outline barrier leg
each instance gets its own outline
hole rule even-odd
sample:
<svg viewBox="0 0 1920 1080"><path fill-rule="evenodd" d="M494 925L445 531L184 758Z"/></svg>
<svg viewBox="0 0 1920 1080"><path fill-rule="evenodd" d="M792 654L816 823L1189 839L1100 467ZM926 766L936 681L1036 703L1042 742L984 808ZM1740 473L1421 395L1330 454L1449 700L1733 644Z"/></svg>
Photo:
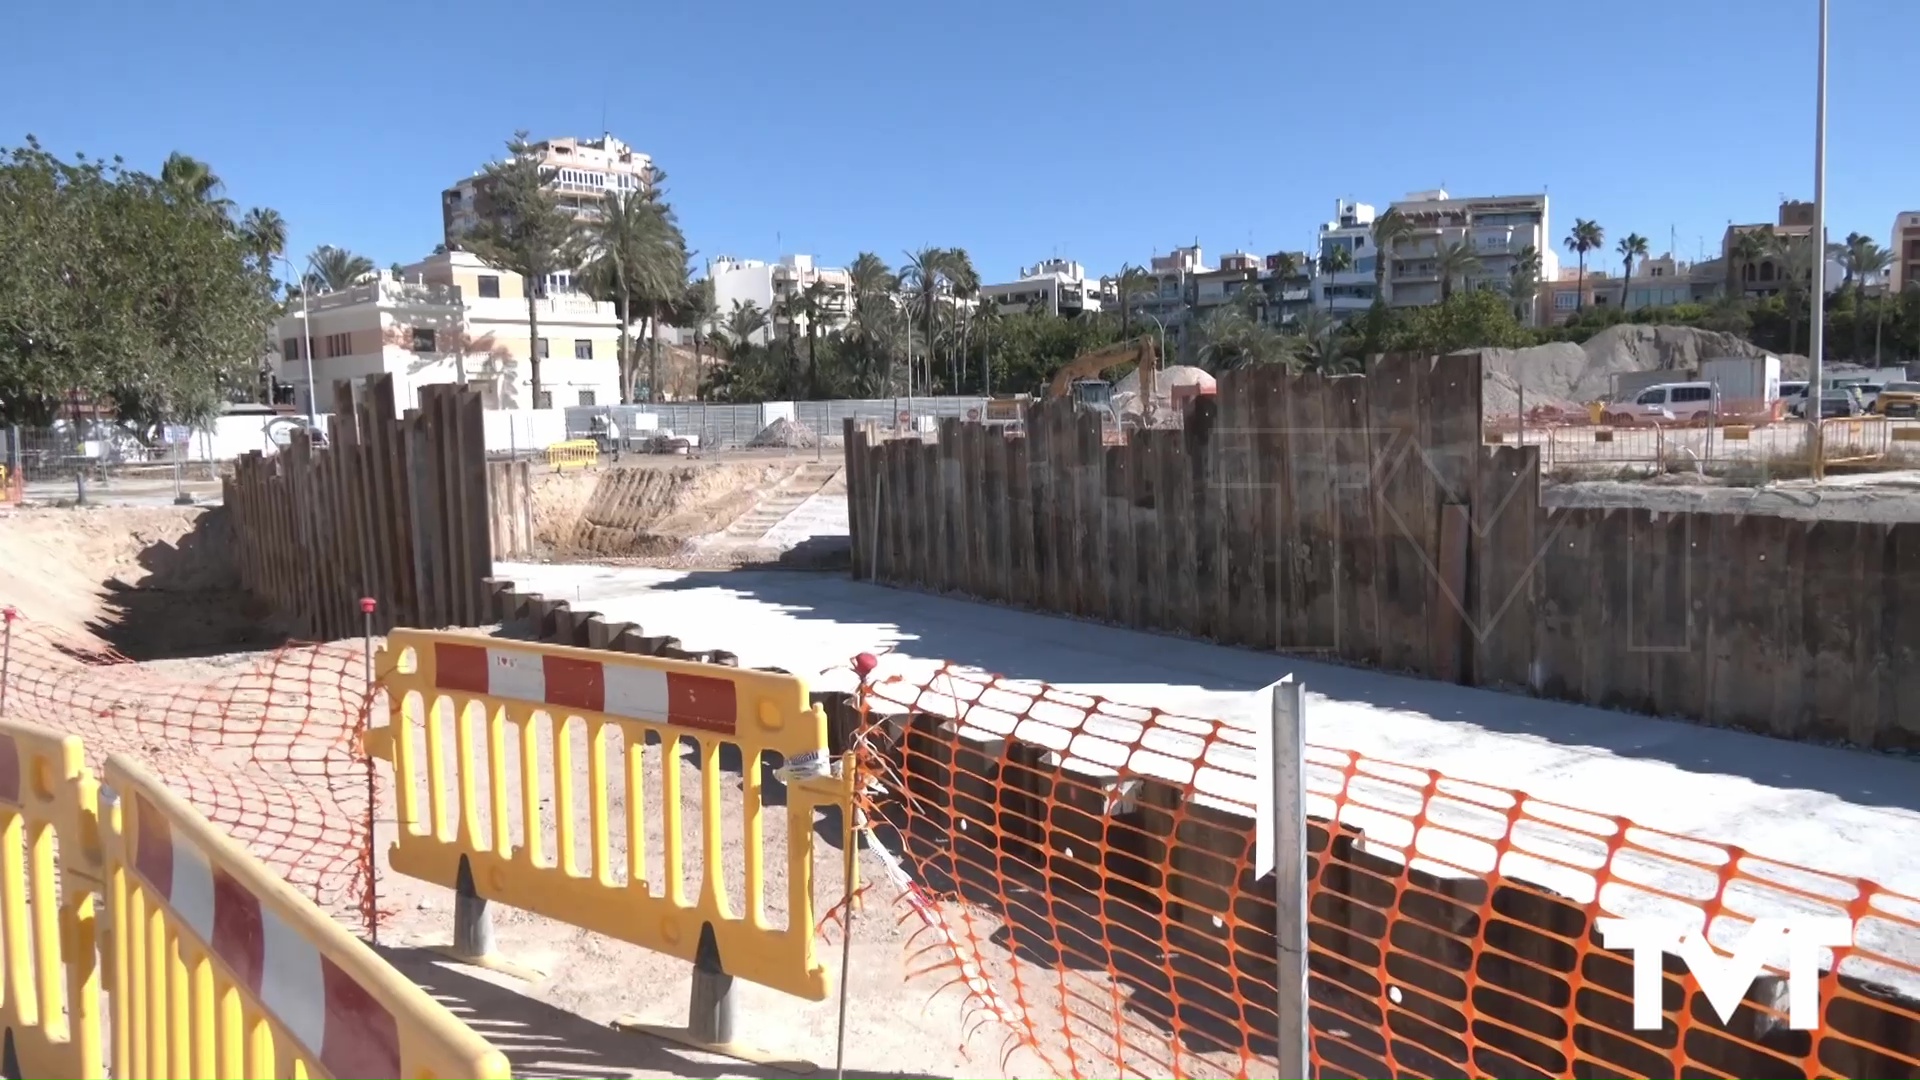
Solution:
<svg viewBox="0 0 1920 1080"><path fill-rule="evenodd" d="M434 946L432 950L466 965L482 968L530 982L544 978L546 973L505 959L495 952L489 905L488 901L477 893L469 860L462 855L456 875L453 940L450 946Z"/></svg>
<svg viewBox="0 0 1920 1080"><path fill-rule="evenodd" d="M777 1067L784 1073L798 1074L818 1072L817 1066L810 1062L784 1057L734 1041L734 978L725 972L711 924L703 924L695 958L687 1025L683 1027L642 1023L633 1017L623 1017L614 1021L612 1026L618 1030L649 1035L700 1050L756 1065Z"/></svg>

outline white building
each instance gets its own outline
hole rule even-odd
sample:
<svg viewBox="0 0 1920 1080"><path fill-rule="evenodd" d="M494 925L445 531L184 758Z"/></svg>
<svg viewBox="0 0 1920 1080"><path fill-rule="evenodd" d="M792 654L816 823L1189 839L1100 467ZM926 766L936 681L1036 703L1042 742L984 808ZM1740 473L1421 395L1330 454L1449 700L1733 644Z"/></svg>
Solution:
<svg viewBox="0 0 1920 1080"><path fill-rule="evenodd" d="M530 144L529 153L538 157L560 202L580 220L589 220L598 215L601 202L608 193L645 189L652 179L652 159L609 134L597 139L561 138ZM489 178L484 170L458 181L443 192L443 230L449 247L475 226L486 205Z"/></svg>
<svg viewBox="0 0 1920 1080"><path fill-rule="evenodd" d="M1414 231L1385 254L1390 261L1386 281L1388 302L1397 308L1438 303L1442 297L1438 252L1455 243L1467 243L1478 260L1477 267L1452 285L1455 290L1485 287L1507 290L1513 269L1523 251L1530 246L1541 256L1540 281L1556 280L1558 265L1546 194L1454 198L1441 189L1411 193L1389 207L1411 223Z"/></svg>
<svg viewBox="0 0 1920 1080"><path fill-rule="evenodd" d="M1314 266L1308 268L1313 277L1310 286L1313 304L1339 321L1364 312L1373 304L1376 281L1377 254L1372 229L1376 214L1374 206L1349 200L1337 200L1334 220L1321 224ZM1321 270L1332 251L1341 250L1346 253L1348 268L1333 274Z"/></svg>
<svg viewBox="0 0 1920 1080"><path fill-rule="evenodd" d="M751 303L770 316L766 326L752 337L755 342L765 344L776 334L784 335L790 322L798 334L805 335L808 320L797 312L790 319L788 304L819 282L824 289L826 308L820 329L827 332L845 325L851 310L851 277L845 269L816 267L810 255L789 255L774 264L722 255L709 261L706 274L712 282L721 330L736 303Z"/></svg>
<svg viewBox="0 0 1920 1080"><path fill-rule="evenodd" d="M981 286L978 293L981 301L993 300L1003 313L1035 311L1053 315L1070 315L1103 310L1107 288L1099 280L1089 280L1082 265L1069 260L1049 259L1030 267L1022 267L1018 281Z"/></svg>
<svg viewBox="0 0 1920 1080"><path fill-rule="evenodd" d="M395 377L397 405L402 409L416 405L419 386L463 381L481 387L490 407L535 408L616 403L619 399L618 352L619 324L615 308L556 287L534 301L539 318L542 393L533 398L527 299L518 275L492 269L471 254L453 251L404 267L399 281L388 272L347 289L311 297L312 382L321 413L331 410L333 382L385 372ZM275 325L281 346L277 380L294 386L297 408L307 412L309 383L303 308L298 304Z"/></svg>

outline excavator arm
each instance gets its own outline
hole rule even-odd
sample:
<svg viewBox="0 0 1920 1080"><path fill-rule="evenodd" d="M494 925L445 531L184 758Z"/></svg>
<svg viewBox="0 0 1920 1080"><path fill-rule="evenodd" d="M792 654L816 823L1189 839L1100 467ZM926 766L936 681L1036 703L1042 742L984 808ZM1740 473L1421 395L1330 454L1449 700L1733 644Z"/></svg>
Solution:
<svg viewBox="0 0 1920 1080"><path fill-rule="evenodd" d="M1068 395L1076 381L1097 377L1106 370L1136 360L1140 374L1142 394L1150 395L1157 370L1157 352L1152 338L1143 336L1080 355L1057 371L1050 384L1049 397L1060 398Z"/></svg>

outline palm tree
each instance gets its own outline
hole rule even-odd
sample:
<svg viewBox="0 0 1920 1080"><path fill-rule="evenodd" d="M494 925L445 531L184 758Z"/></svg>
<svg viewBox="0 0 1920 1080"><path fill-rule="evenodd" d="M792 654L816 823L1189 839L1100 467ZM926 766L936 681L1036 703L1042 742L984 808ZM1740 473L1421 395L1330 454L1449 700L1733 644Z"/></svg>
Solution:
<svg viewBox="0 0 1920 1080"><path fill-rule="evenodd" d="M1352 267L1351 250L1345 246L1336 245L1328 247L1317 260L1321 274L1329 276L1344 272ZM1332 317L1334 309L1333 283L1329 282L1325 287L1328 314Z"/></svg>
<svg viewBox="0 0 1920 1080"><path fill-rule="evenodd" d="M1800 306L1811 276L1813 244L1811 237L1794 236L1769 230L1767 234L1770 241L1769 255L1781 266L1782 299L1788 316L1789 326L1788 352L1797 352L1800 317ZM1814 298L1814 302L1822 302L1823 298Z"/></svg>
<svg viewBox="0 0 1920 1080"><path fill-rule="evenodd" d="M1604 245L1604 229L1596 222L1589 219L1577 219L1564 242L1566 247L1578 256L1578 290L1576 298L1576 310L1584 310L1584 269L1586 256L1590 252L1599 250Z"/></svg>
<svg viewBox="0 0 1920 1080"><path fill-rule="evenodd" d="M162 185L178 199L184 202L200 204L211 210L223 213L232 205L231 201L219 196L224 190L224 183L206 163L176 150L163 163L160 177Z"/></svg>
<svg viewBox="0 0 1920 1080"><path fill-rule="evenodd" d="M811 399L821 396L821 389L817 359L817 344L820 326L834 314L833 288L824 280L817 279L807 285L799 295L800 314L806 322L807 358L808 364L806 395Z"/></svg>
<svg viewBox="0 0 1920 1080"><path fill-rule="evenodd" d="M991 396L991 350L992 342L1002 329L1003 321L998 303L981 303L972 314L970 325L982 344L982 373L981 392L983 396Z"/></svg>
<svg viewBox="0 0 1920 1080"><path fill-rule="evenodd" d="M927 385L930 390L933 384L932 364L936 346L939 299L944 295L960 300L978 288L978 278L964 249L926 247L915 253L910 252L900 274L901 286L907 291L912 311L923 321L927 371Z"/></svg>
<svg viewBox="0 0 1920 1080"><path fill-rule="evenodd" d="M1744 231L1737 234L1730 248L1727 263L1728 285L1727 291L1730 296L1744 296L1745 273L1753 266L1769 257L1772 251L1774 236L1771 225L1760 229Z"/></svg>
<svg viewBox="0 0 1920 1080"><path fill-rule="evenodd" d="M376 269L371 259L331 245L322 245L309 255L305 286L310 294L340 291L348 288Z"/></svg>
<svg viewBox="0 0 1920 1080"><path fill-rule="evenodd" d="M1414 231L1413 223L1397 210L1389 209L1386 213L1376 218L1372 226L1372 234L1375 245L1375 301L1382 304L1385 300L1385 284L1390 256Z"/></svg>
<svg viewBox="0 0 1920 1080"><path fill-rule="evenodd" d="M664 307L685 297L685 242L669 207L660 197L656 184L646 184L641 189L610 192L604 196L599 215L582 226L579 237L584 258L581 280L596 299L614 301L620 325L618 360L622 402L633 402L635 371L629 333L635 304L648 306L653 357L649 372L648 401L658 401L657 354L658 322Z"/></svg>
<svg viewBox="0 0 1920 1080"><path fill-rule="evenodd" d="M754 336L764 331L769 326L769 314L750 299L745 301L734 299L725 319L725 336L728 344L729 360L741 361L752 345Z"/></svg>
<svg viewBox="0 0 1920 1080"><path fill-rule="evenodd" d="M252 208L245 214L240 225L241 234L248 251L257 261L261 272L271 274L272 263L283 254L287 241L287 226L283 217L276 211L269 208Z"/></svg>
<svg viewBox="0 0 1920 1080"><path fill-rule="evenodd" d="M698 389L704 377L704 365L703 348L718 316L718 307L713 281L709 278L703 278L690 283L683 297L677 318L682 326L692 329L694 338L696 399L699 393Z"/></svg>
<svg viewBox="0 0 1920 1080"><path fill-rule="evenodd" d="M1636 232L1631 232L1619 241L1615 251L1623 257L1623 281L1620 308L1625 311L1628 305L1628 296L1633 266L1636 259L1645 261L1649 252L1649 243L1647 239Z"/></svg>
<svg viewBox="0 0 1920 1080"><path fill-rule="evenodd" d="M860 372L856 377L864 387L876 383L881 387L890 387L892 370L892 343L899 310L894 298L900 283L891 268L873 252L860 252L849 268L853 305L847 335L858 351ZM874 359L879 361L875 372Z"/></svg>
<svg viewBox="0 0 1920 1080"><path fill-rule="evenodd" d="M804 304L801 293L796 290L783 293L775 297L770 314L774 322L785 326L785 349L786 371L783 381L785 392L789 397L799 397L799 364L798 345L799 323L805 317Z"/></svg>
<svg viewBox="0 0 1920 1080"><path fill-rule="evenodd" d="M1855 307L1853 355L1857 358L1863 355L1862 335L1863 321L1860 316L1864 309L1864 287L1871 280L1876 281L1891 265L1892 257L1890 252L1882 248L1870 237L1856 232L1849 234L1843 244L1832 245L1832 252L1839 260L1844 271L1843 290L1851 286ZM1876 341L1880 331L1879 320L1884 315L1884 299L1876 308Z"/></svg>
<svg viewBox="0 0 1920 1080"><path fill-rule="evenodd" d="M560 205L557 195L546 183L546 174L524 131L519 131L507 142L508 158L485 167L490 196L479 222L462 243L489 266L519 275L524 284L529 329L528 350L532 405L539 408L543 394L539 340L538 301L550 276L579 268L576 226L573 214Z"/></svg>
<svg viewBox="0 0 1920 1080"><path fill-rule="evenodd" d="M1111 279L1120 308L1120 326L1122 338L1130 337L1131 317L1134 306L1133 299L1138 296L1153 295L1158 293L1158 279L1146 269L1132 264L1123 264L1118 274Z"/></svg>
<svg viewBox="0 0 1920 1080"><path fill-rule="evenodd" d="M1537 296L1542 265L1540 252L1535 246L1527 245L1519 253L1509 275L1509 292L1516 305L1516 319L1531 326L1534 304Z"/></svg>
<svg viewBox="0 0 1920 1080"><path fill-rule="evenodd" d="M1437 254L1436 263L1441 279L1441 298L1443 303L1451 298L1455 280L1463 280L1481 268L1481 261L1468 242L1456 241L1443 246Z"/></svg>

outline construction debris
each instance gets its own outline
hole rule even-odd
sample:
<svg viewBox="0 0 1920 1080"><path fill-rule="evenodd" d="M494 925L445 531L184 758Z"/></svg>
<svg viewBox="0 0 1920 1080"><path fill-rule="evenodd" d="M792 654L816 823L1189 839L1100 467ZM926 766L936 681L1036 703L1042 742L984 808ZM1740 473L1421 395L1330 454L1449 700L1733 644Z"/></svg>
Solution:
<svg viewBox="0 0 1920 1080"><path fill-rule="evenodd" d="M770 448L811 449L816 447L817 437L809 427L796 421L783 417L772 421L747 444L753 448L766 449Z"/></svg>

